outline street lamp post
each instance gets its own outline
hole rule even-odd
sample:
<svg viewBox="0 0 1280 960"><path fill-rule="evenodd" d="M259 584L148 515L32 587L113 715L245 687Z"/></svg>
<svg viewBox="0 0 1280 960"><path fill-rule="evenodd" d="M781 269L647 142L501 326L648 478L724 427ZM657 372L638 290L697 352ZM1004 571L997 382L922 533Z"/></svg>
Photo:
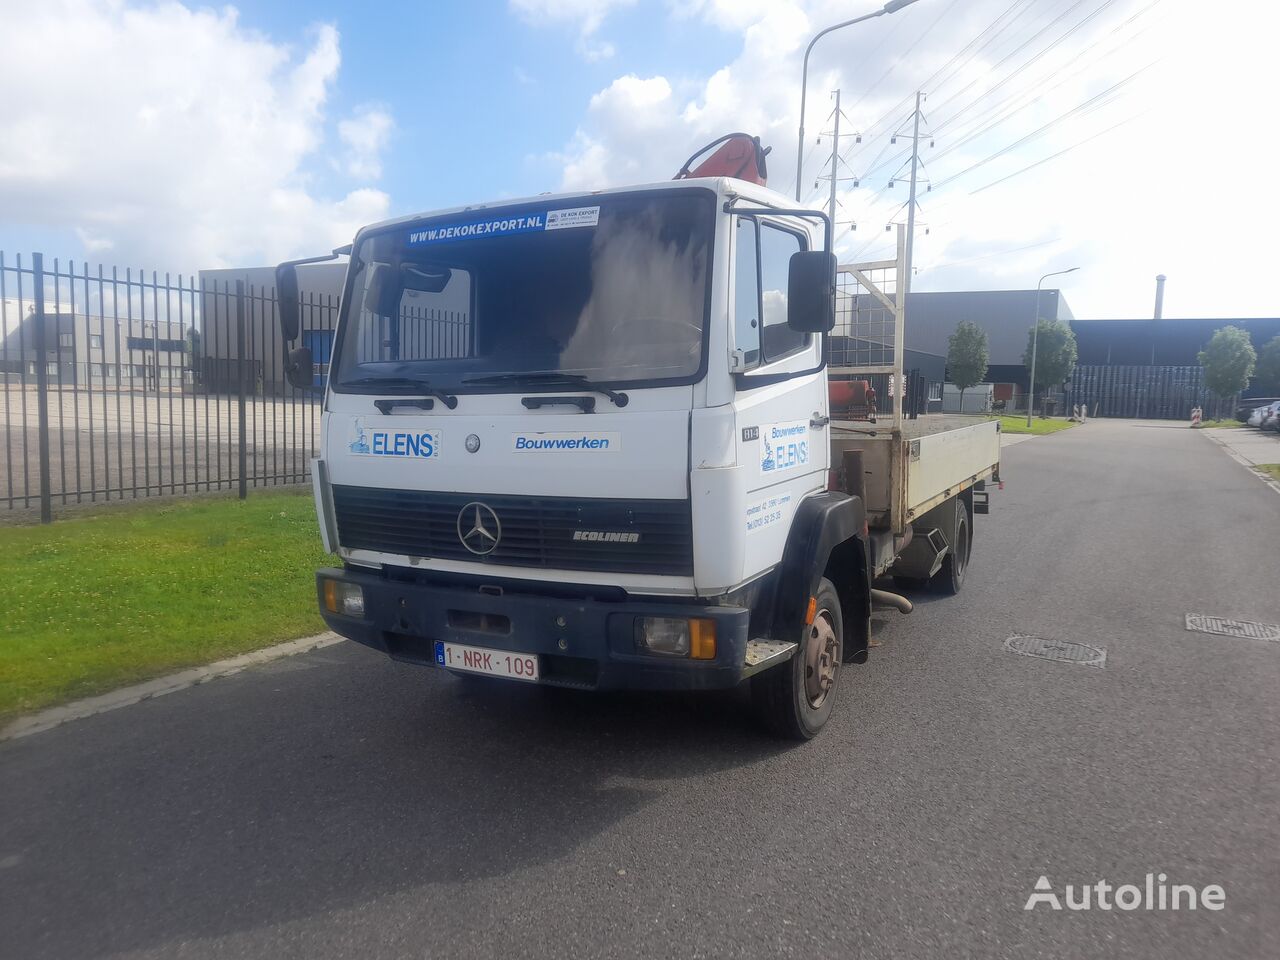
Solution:
<svg viewBox="0 0 1280 960"><path fill-rule="evenodd" d="M818 40L827 34L842 28L887 14L893 13L917 1L915 0L888 0L880 10L835 24L822 30L813 37L806 48L803 63L796 178L795 198L798 203L801 198L802 161L804 142L804 119L806 102L807 72L810 53Z"/></svg>
<svg viewBox="0 0 1280 960"><path fill-rule="evenodd" d="M1054 276L1068 274L1076 271L1080 267L1073 267L1064 270L1048 273L1041 277L1037 287L1033 328L1033 338L1030 377L1030 385L1026 426L1031 429L1034 398L1035 372L1037 352L1039 316L1039 308L1041 287L1045 279Z"/></svg>

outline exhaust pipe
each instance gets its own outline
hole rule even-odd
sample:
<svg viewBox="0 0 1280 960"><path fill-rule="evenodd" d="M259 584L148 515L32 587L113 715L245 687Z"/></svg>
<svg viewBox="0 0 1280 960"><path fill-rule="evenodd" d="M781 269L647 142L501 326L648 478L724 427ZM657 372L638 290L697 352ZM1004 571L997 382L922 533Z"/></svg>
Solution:
<svg viewBox="0 0 1280 960"><path fill-rule="evenodd" d="M913 604L907 597L884 590L872 589L870 593L872 602L897 609L900 613L909 614L913 609Z"/></svg>

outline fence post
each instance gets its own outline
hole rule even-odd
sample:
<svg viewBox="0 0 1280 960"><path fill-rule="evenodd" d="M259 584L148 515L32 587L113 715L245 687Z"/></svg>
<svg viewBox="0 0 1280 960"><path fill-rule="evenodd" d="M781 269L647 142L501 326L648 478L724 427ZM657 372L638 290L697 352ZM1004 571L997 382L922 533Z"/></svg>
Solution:
<svg viewBox="0 0 1280 960"><path fill-rule="evenodd" d="M239 487L238 497L243 500L247 498L247 461L245 355L246 350L245 339L244 280L236 280L236 303L238 387L238 424L239 434L238 453Z"/></svg>
<svg viewBox="0 0 1280 960"><path fill-rule="evenodd" d="M47 524L52 522L52 510L48 400L47 341L44 290L43 254L34 252L32 258L35 334L38 427L38 440L40 483L40 502L41 522Z"/></svg>

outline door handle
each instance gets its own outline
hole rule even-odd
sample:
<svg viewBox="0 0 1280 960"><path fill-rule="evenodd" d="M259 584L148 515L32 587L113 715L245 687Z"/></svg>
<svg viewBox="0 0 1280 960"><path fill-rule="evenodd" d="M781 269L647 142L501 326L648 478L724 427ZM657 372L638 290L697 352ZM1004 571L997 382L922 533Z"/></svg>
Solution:
<svg viewBox="0 0 1280 960"><path fill-rule="evenodd" d="M809 424L812 429L820 429L828 425L830 421L829 416L819 414L815 413L809 420Z"/></svg>

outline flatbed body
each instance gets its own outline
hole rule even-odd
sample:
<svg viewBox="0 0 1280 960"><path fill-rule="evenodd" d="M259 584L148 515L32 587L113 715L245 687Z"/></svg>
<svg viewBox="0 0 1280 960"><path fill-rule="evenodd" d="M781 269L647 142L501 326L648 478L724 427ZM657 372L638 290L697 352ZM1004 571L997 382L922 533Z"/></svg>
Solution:
<svg viewBox="0 0 1280 960"><path fill-rule="evenodd" d="M983 418L939 415L903 420L899 429L858 421L831 421L831 464L841 470L849 452L860 452L863 474L862 489L869 527L898 533L944 501L998 475L1000 448L999 422Z"/></svg>

